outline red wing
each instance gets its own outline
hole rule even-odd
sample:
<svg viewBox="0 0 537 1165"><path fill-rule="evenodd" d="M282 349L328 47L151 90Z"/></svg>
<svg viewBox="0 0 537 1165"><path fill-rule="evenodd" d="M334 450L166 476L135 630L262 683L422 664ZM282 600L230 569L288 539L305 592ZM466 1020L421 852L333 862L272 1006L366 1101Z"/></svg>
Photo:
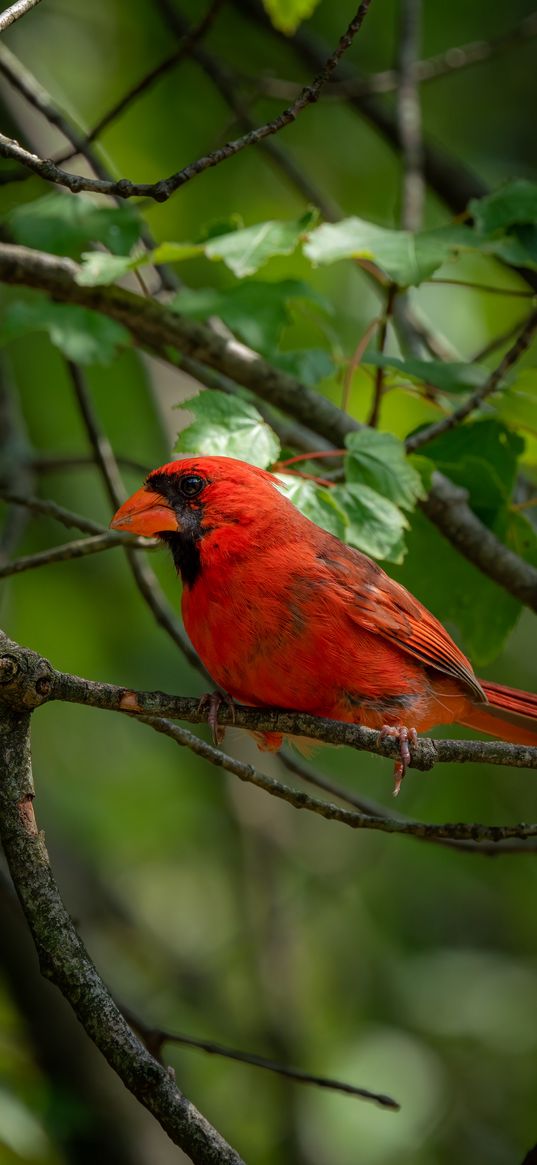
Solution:
<svg viewBox="0 0 537 1165"><path fill-rule="evenodd" d="M345 610L353 622L393 643L425 665L461 681L480 702L486 699L469 662L453 641L440 622L402 586L393 580L375 563L359 552L328 538L318 557L325 564L338 588L345 588Z"/></svg>

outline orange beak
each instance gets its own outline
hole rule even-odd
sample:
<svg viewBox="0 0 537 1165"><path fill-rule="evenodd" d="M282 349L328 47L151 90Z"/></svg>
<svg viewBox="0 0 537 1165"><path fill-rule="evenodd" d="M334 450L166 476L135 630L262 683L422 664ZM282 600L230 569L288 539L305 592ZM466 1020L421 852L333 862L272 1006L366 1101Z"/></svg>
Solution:
<svg viewBox="0 0 537 1165"><path fill-rule="evenodd" d="M111 529L128 531L136 535L151 537L166 531L178 531L178 523L174 510L161 495L147 488L143 487L130 496L117 511L110 524Z"/></svg>

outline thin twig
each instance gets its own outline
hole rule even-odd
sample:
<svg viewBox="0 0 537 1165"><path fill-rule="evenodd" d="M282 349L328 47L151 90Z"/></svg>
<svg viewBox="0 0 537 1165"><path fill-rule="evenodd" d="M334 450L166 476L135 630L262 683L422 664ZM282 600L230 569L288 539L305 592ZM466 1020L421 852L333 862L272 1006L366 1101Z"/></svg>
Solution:
<svg viewBox="0 0 537 1165"><path fill-rule="evenodd" d="M315 1086L371 1101L391 1110L399 1110L400 1105L391 1097L324 1076L319 1076L291 1067L254 1053L245 1052L211 1041L203 1040L158 1028L149 1027L128 1009L121 1009L131 1027L138 1032L151 1054L159 1059L164 1044L171 1043L200 1050L210 1054L263 1069L299 1083Z"/></svg>
<svg viewBox="0 0 537 1165"><path fill-rule="evenodd" d="M360 364L371 339L379 325L383 326L383 320L379 317L375 317L369 324L358 342L350 360L346 363L343 379L341 407L342 411L347 412L354 373Z"/></svg>
<svg viewBox="0 0 537 1165"><path fill-rule="evenodd" d="M295 754L282 749L277 756L284 767L302 780L319 788L368 816L379 817L392 817L403 822L409 822L409 818L398 812L387 813L385 806L381 803L334 782ZM496 857L506 854L532 853L537 851L537 838L534 842L518 840L503 842L477 842L469 840L457 840L433 837L429 835L420 835L417 840L460 851L476 854L486 857Z"/></svg>
<svg viewBox="0 0 537 1165"><path fill-rule="evenodd" d="M130 552L132 545L132 539L120 532L110 531L87 538L74 541L33 554L17 558L0 566L0 578L4 578L49 565L84 557L112 549L118 546L128 546ZM139 539L133 550L141 549L145 551L150 548L145 543L145 539Z"/></svg>
<svg viewBox="0 0 537 1165"><path fill-rule="evenodd" d="M530 345L537 330L537 311L534 311L527 320L521 332L483 385L470 395L464 403L447 416L409 437L406 442L407 451L414 452L444 433L454 428L464 420L492 394L500 387L505 376L527 350Z"/></svg>
<svg viewBox="0 0 537 1165"><path fill-rule="evenodd" d="M4 490L0 485L0 500L8 503L27 508L37 513L54 518L69 528L75 528L92 535L106 533L107 528L91 519L62 507L50 499L46 499L18 493L12 490Z"/></svg>
<svg viewBox="0 0 537 1165"><path fill-rule="evenodd" d="M41 0L15 0L17 1L0 13L0 33L5 31L11 25L18 20L38 4Z"/></svg>
<svg viewBox="0 0 537 1165"><path fill-rule="evenodd" d="M421 27L421 0L400 0L400 10L398 48L396 107L403 173L401 207L401 227L411 231L417 231L421 225L425 192L423 172L423 154L419 89L415 79L415 62L419 51Z"/></svg>
<svg viewBox="0 0 537 1165"><path fill-rule="evenodd" d="M364 20L372 0L362 0L361 4L335 49L329 56L312 82L304 87L294 102L272 120L263 124L203 156L166 178L153 183L136 183L124 178L116 180L93 179L80 174L74 174L64 170L49 159L44 159L21 146L18 142L0 133L0 155L14 159L47 181L64 186L76 194L83 190L126 198L143 195L161 203L199 174L223 162L243 149L256 144L293 123L304 109L318 101L323 86L335 70L340 60L352 43Z"/></svg>
<svg viewBox="0 0 537 1165"><path fill-rule="evenodd" d="M223 4L223 0L212 0L207 9L198 23L184 31L181 41L173 51L126 92L99 120L87 134L86 139L88 143L92 142L138 98L173 67L192 54L192 50L198 41L204 37L213 24L215 19ZM65 157L62 161L69 160Z"/></svg>
<svg viewBox="0 0 537 1165"><path fill-rule="evenodd" d="M120 506L126 495L117 463L110 442L101 429L96 415L80 368L71 361L67 361L67 366L88 437L94 453L95 460L100 469L107 492L114 509ZM208 678L205 670L177 618L167 602L151 566L126 546L126 555L129 566L137 587L154 616L156 621L179 648L190 664Z"/></svg>
<svg viewBox="0 0 537 1165"><path fill-rule="evenodd" d="M415 62L412 69L413 80L419 84L435 80L489 60L495 55L524 43L537 35L537 12L533 12L521 20L517 25L496 37L486 40L474 41L451 47L441 53ZM398 87L398 73L396 69L388 69L360 78L330 82L323 91L323 100L346 100L351 97L366 97L395 91ZM292 99L299 90L299 85L293 81L270 77L244 78L255 85L257 92L265 96L288 100Z"/></svg>
<svg viewBox="0 0 537 1165"><path fill-rule="evenodd" d="M535 299L535 290L528 290L516 289L480 284L481 283L465 280L459 280L451 278L432 278L424 282L429 286L442 285L446 285L466 288L486 293L509 297L516 297L528 299Z"/></svg>
<svg viewBox="0 0 537 1165"><path fill-rule="evenodd" d="M384 314L379 327L377 349L379 353L383 354L385 346L389 321L392 315L393 308L398 290L397 285L391 284L388 289ZM374 429L378 425L384 388L384 365L379 365L376 370L373 402L367 424Z"/></svg>
<svg viewBox="0 0 537 1165"><path fill-rule="evenodd" d="M279 140L269 137L259 143L259 148L292 185L310 203L319 208L325 220L334 221L342 217L342 212L335 202L322 191L305 170L284 147ZM209 79L234 115L239 126L249 132L255 130L255 122L251 115L251 103L241 99L237 92L238 84L237 79L215 54L210 53L204 45L197 43L191 49L191 55ZM168 28L177 36L184 36L188 27L187 22L177 7L168 0L157 0L157 5Z"/></svg>

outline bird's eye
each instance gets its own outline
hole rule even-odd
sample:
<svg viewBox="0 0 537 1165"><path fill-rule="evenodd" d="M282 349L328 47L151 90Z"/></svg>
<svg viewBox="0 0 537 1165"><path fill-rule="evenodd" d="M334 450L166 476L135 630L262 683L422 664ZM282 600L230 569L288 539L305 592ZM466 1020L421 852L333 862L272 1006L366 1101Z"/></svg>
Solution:
<svg viewBox="0 0 537 1165"><path fill-rule="evenodd" d="M179 483L179 485L181 492L185 497L192 498L198 495L205 485L203 478L197 475L189 475L191 474L182 476Z"/></svg>

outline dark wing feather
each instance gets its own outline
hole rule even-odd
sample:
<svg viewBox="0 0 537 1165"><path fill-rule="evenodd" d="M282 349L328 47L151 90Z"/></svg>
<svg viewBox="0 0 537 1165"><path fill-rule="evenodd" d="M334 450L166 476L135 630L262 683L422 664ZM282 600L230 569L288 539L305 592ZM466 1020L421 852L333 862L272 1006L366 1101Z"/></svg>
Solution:
<svg viewBox="0 0 537 1165"><path fill-rule="evenodd" d="M468 660L456 645L440 622L402 586L393 580L374 562L358 551L344 545L330 535L325 535L317 553L318 560L325 565L338 589L344 588L346 593L345 607L350 619L364 629L380 635L424 664L463 683L478 701L487 700Z"/></svg>

